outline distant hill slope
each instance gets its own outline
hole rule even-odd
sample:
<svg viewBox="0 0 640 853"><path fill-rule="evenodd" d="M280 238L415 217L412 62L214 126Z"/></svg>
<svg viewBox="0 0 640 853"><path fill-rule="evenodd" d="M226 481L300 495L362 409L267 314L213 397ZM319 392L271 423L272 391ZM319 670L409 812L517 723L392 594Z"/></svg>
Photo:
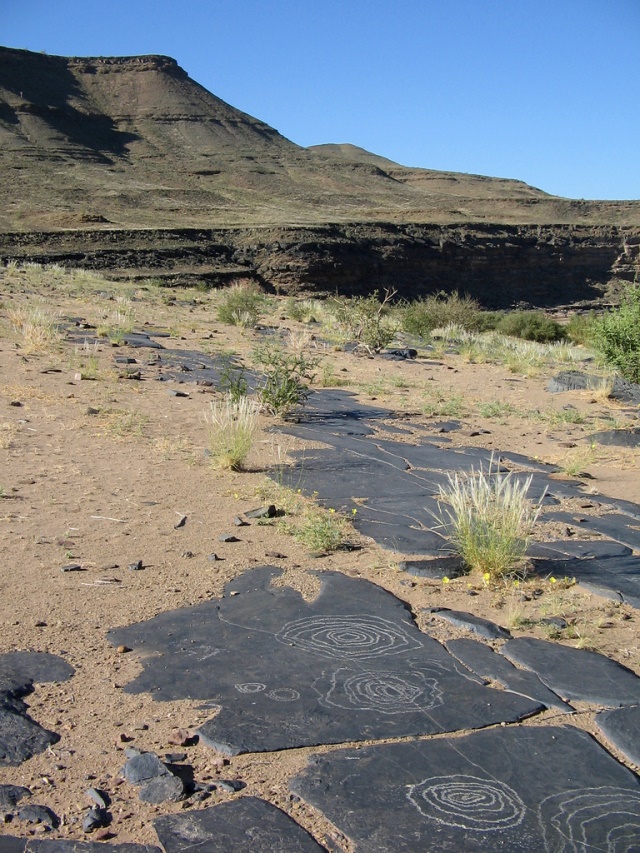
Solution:
<svg viewBox="0 0 640 853"><path fill-rule="evenodd" d="M65 58L0 47L0 230L83 227L126 227L268 225L358 221L423 222L445 223L456 222L640 224L640 202L581 202L553 197L522 182L405 167L351 145L300 147L264 123L232 107L189 78L173 59L161 56L110 58Z"/></svg>

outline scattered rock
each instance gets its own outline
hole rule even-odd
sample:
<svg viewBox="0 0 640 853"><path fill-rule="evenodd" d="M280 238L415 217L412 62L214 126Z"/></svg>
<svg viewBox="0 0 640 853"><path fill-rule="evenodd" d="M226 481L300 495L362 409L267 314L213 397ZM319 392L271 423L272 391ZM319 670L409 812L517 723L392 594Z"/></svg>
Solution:
<svg viewBox="0 0 640 853"><path fill-rule="evenodd" d="M222 534L218 537L218 541L225 543L232 543L242 541L238 539L238 538L231 534Z"/></svg>
<svg viewBox="0 0 640 853"><path fill-rule="evenodd" d="M168 775L154 778L140 787L138 796L141 801L154 804L158 804L166 802L178 802L184 798L185 794L185 789L182 780L177 776L169 773Z"/></svg>
<svg viewBox="0 0 640 853"><path fill-rule="evenodd" d="M139 560L128 565L128 569L132 571L140 571L144 569L144 567L142 559Z"/></svg>
<svg viewBox="0 0 640 853"><path fill-rule="evenodd" d="M187 521L188 516L182 516L178 522L174 525L174 529L178 529L184 527Z"/></svg>
<svg viewBox="0 0 640 853"><path fill-rule="evenodd" d="M50 828L57 828L60 822L59 818L52 810L45 806L37 805L27 805L20 808L17 815L20 819L30 823L41 824Z"/></svg>
<svg viewBox="0 0 640 853"><path fill-rule="evenodd" d="M85 792L88 797L96 804L99 809L106 809L109 804L109 799L107 795L101 791L95 788L91 787Z"/></svg>
<svg viewBox="0 0 640 853"><path fill-rule="evenodd" d="M82 821L82 828L85 833L90 833L97 829L103 828L109 824L110 820L108 813L103 809L96 807L92 807L85 815Z"/></svg>
<svg viewBox="0 0 640 853"><path fill-rule="evenodd" d="M277 514L277 510L275 505L271 504L270 505L245 512L244 514L246 518L258 519L263 518L274 518Z"/></svg>

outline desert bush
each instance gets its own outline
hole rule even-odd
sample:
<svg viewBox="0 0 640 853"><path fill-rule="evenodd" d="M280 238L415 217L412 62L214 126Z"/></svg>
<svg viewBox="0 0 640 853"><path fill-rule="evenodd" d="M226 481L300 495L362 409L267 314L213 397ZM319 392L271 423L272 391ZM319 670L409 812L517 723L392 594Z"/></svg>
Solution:
<svg viewBox="0 0 640 853"><path fill-rule="evenodd" d="M366 297L334 300L334 315L337 321L343 328L347 339L356 342L372 352L378 352L392 342L397 330L397 325L390 316L389 304L396 292L386 291L384 298L380 300L378 290L373 293Z"/></svg>
<svg viewBox="0 0 640 853"><path fill-rule="evenodd" d="M210 411L205 413L209 436L209 449L211 460L216 467L240 471L251 450L257 429L259 408L257 404L246 396L235 400L228 394L222 401L215 400L211 402Z"/></svg>
<svg viewBox="0 0 640 853"><path fill-rule="evenodd" d="M230 397L232 401L237 403L247 395L248 387L245 369L243 365L235 363L232 356L227 356L224 361L220 371L218 385L219 390Z"/></svg>
<svg viewBox="0 0 640 853"><path fill-rule="evenodd" d="M449 294L442 292L430 295L424 298L404 305L403 310L402 326L405 332L423 337L427 337L434 329L447 327L452 324L458 325L468 331L484 331L494 328L497 316L494 312L488 312L482 311L479 303L468 295L461 295L456 291Z"/></svg>
<svg viewBox="0 0 640 853"><path fill-rule="evenodd" d="M565 327L565 329L568 339L577 344L588 346L592 345L596 316L594 312L590 312L586 314L574 314L569 320Z"/></svg>
<svg viewBox="0 0 640 853"><path fill-rule="evenodd" d="M469 569L497 579L519 570L525 557L532 529L540 513L540 503L534 503L526 497L532 481L532 475L520 481L511 474L493 473L491 463L488 471L472 471L470 475L448 473L448 484L439 488L440 513L436 516L441 526L448 530L453 547Z"/></svg>
<svg viewBox="0 0 640 853"><path fill-rule="evenodd" d="M230 325L237 325L247 328L255 327L258 323L264 308L264 296L256 285L251 282L240 282L230 286L223 291L217 308L217 316L220 321Z"/></svg>
<svg viewBox="0 0 640 853"><path fill-rule="evenodd" d="M503 314L498 321L496 327L499 332L506 335L540 343L550 342L563 340L567 335L566 328L540 311L514 311Z"/></svg>
<svg viewBox="0 0 640 853"><path fill-rule="evenodd" d="M266 343L255 350L253 358L262 371L261 383L258 393L259 400L272 414L284 417L294 408L304 403L310 392L309 383L313 381L319 359L309 357L303 353L299 354L288 352L276 344Z"/></svg>
<svg viewBox="0 0 640 853"><path fill-rule="evenodd" d="M627 287L623 294L620 306L612 310L594 322L593 333L593 344L602 354L608 364L618 369L625 378L640 384L640 285L634 284Z"/></svg>

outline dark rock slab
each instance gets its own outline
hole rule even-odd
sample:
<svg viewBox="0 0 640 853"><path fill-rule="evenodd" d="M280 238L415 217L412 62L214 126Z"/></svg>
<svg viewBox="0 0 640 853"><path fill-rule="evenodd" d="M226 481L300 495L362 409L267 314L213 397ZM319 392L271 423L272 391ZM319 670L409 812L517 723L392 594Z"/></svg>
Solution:
<svg viewBox="0 0 640 853"><path fill-rule="evenodd" d="M243 851L250 853L314 853L324 849L300 826L281 810L265 801L254 797L244 797L210 808L185 814L167 816L154 820L154 827L166 853L184 853L196 850Z"/></svg>
<svg viewBox="0 0 640 853"><path fill-rule="evenodd" d="M43 728L28 716L26 703L22 699L32 691L34 682L63 681L70 677L74 671L64 660L51 654L35 652L16 652L0 655L0 764L16 765L21 763L59 740L58 735Z"/></svg>
<svg viewBox="0 0 640 853"><path fill-rule="evenodd" d="M574 390L595 390L602 386L602 378L597 376L591 376L579 371L564 371L552 378L547 385L547 390L551 393L559 393ZM640 404L640 385L616 376L613 383L613 387L610 396L615 399L635 405Z"/></svg>
<svg viewBox="0 0 640 853"><path fill-rule="evenodd" d="M282 572L269 566L248 571L227 585L223 598L157 616L148 622L109 632L110 642L144 652L144 670L126 689L130 692L148 692L158 699L198 699L221 709L217 716L203 725L198 733L204 742L229 754L273 750L329 743L435 733L486 726L496 722L517 720L541 710L539 703L476 684L436 640L418 631L405 604L376 585L335 573L319 573L323 585L316 601L306 603L294 589L270 585Z"/></svg>
<svg viewBox="0 0 640 853"><path fill-rule="evenodd" d="M621 557L578 559L533 559L533 570L542 577L552 575L559 578L575 579L578 584L589 592L629 604L634 607L640 609L640 557L632 555Z"/></svg>
<svg viewBox="0 0 640 853"><path fill-rule="evenodd" d="M556 512L546 515L545 520L558 521L592 533L600 534L629 547L634 550L640 550L640 531L637 524L630 516L620 513L611 513L600 516L593 516L562 512Z"/></svg>
<svg viewBox="0 0 640 853"><path fill-rule="evenodd" d="M518 668L483 643L470 639L456 639L446 642L447 650L452 654L474 673L481 677L490 679L500 684L508 690L528 697L543 704L547 707L569 713L574 710L569 704L562 701L559 696L547 688L534 673Z"/></svg>
<svg viewBox="0 0 640 853"><path fill-rule="evenodd" d="M487 639L507 639L511 637L510 632L506 629L489 620L474 615L469 613L441 608L435 608L432 612L437 617L446 621L455 626L472 632Z"/></svg>
<svg viewBox="0 0 640 853"><path fill-rule="evenodd" d="M460 557L456 556L448 556L423 560L412 560L402 561L398 563L398 569L406 572L412 576L440 580L446 577L451 579L463 576L466 572L464 563Z"/></svg>
<svg viewBox="0 0 640 853"><path fill-rule="evenodd" d="M595 722L610 743L617 749L633 764L640 766L640 705L626 707L604 711L596 715Z"/></svg>
<svg viewBox="0 0 640 853"><path fill-rule="evenodd" d="M611 707L618 707L640 703L640 678L631 671L618 663L596 652L573 648L533 638L514 638L499 649L508 659L535 672L544 684L567 701L574 700L589 702Z"/></svg>
<svg viewBox="0 0 640 853"><path fill-rule="evenodd" d="M12 810L23 797L30 796L31 793L29 789L25 787L8 784L0 784L0 812Z"/></svg>
<svg viewBox="0 0 640 853"><path fill-rule="evenodd" d="M0 836L0 853L162 853L159 847L152 845L147 845L131 843L115 844L57 839L18 838L11 836Z"/></svg>
<svg viewBox="0 0 640 853"><path fill-rule="evenodd" d="M640 446L640 428L634 428L630 429L619 429L596 432L589 437L601 445L622 447L635 448Z"/></svg>
<svg viewBox="0 0 640 853"><path fill-rule="evenodd" d="M59 656L44 652L24 651L16 651L0 655L0 679L7 670L17 671L35 683L63 682L70 679L76 671L69 663Z"/></svg>
<svg viewBox="0 0 640 853"><path fill-rule="evenodd" d="M640 787L638 778L614 759L584 731L569 727L532 726L495 729L452 739L443 738L341 750L311 758L308 768L290 783L293 791L319 810L351 840L357 849L371 853L438 851L454 853L585 853L592 851L635 851L640 833Z"/></svg>
<svg viewBox="0 0 640 853"><path fill-rule="evenodd" d="M528 550L528 556L532 558L552 558L558 560L576 558L604 558L625 557L631 555L632 551L629 547L617 542L605 540L574 540L547 542L532 542Z"/></svg>

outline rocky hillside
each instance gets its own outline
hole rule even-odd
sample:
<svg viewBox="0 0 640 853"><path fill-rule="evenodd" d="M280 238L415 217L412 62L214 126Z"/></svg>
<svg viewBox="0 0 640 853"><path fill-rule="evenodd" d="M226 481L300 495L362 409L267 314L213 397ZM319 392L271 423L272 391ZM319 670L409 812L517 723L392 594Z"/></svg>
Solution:
<svg viewBox="0 0 640 853"><path fill-rule="evenodd" d="M598 202L557 198L519 181L406 167L352 145L332 144L301 148L264 123L230 106L190 79L172 58L157 56L118 58L63 58L0 47L0 233L0 260L45 260L106 270L121 276L162 276L173 284L202 279L216 285L242 274L279 290L360 293L391 286L405 296L455 288L472 293L488 306L525 302L547 306L600 299L612 279L633 280L640 276L640 202Z"/></svg>

